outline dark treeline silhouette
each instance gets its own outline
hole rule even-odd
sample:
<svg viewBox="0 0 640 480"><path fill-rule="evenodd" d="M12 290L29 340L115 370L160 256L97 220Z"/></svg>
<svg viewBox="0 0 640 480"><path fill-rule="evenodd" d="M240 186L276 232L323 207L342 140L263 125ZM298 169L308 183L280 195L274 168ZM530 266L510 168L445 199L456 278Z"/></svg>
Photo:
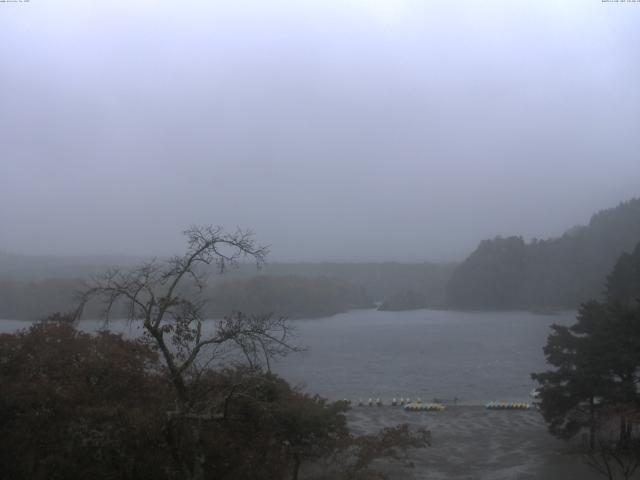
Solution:
<svg viewBox="0 0 640 480"><path fill-rule="evenodd" d="M589 448L587 463L608 478L630 478L640 466L640 438L637 427L640 420L640 395L637 386L640 382L640 262L640 242L632 252L621 255L607 279L603 301L591 300L581 305L575 324L571 326L553 325L544 350L546 358L553 370L532 374L533 379L540 383L541 410L551 433L560 438L569 439L583 432L588 432ZM623 477L617 477L617 469Z"/></svg>
<svg viewBox="0 0 640 480"><path fill-rule="evenodd" d="M59 278L39 281L16 281L0 280L0 318L7 319L34 320L45 317L47 312L66 311L71 309L74 304L74 295L83 285L82 280Z"/></svg>
<svg viewBox="0 0 640 480"><path fill-rule="evenodd" d="M249 313L269 312L273 314L290 318L304 318L328 316L356 308L367 308L372 306L372 301L363 288L358 288L340 279L325 277L310 277L262 275L223 283L215 284L208 293L211 307L206 311L211 318L219 318L231 312L238 311Z"/></svg>
<svg viewBox="0 0 640 480"><path fill-rule="evenodd" d="M308 277L319 277L324 276L340 279L349 283L358 288L363 288L367 296L377 301L385 301L407 291L414 291L423 296L425 303L431 306L444 306L446 286L456 266L456 263L434 263L430 262L416 263L383 262L355 263L328 263L279 263L266 265L265 272L271 275L292 275Z"/></svg>
<svg viewBox="0 0 640 480"><path fill-rule="evenodd" d="M373 303L362 287L358 288L340 279L323 277L272 276L261 275L234 280L213 282L204 292L211 301L206 311L209 318L220 318L238 310L250 313L268 312L290 318L311 318L331 315L357 308L373 308ZM50 311L65 311L73 308L76 293L83 288L85 281L70 279L50 279L36 282L22 282L0 281L0 318L32 320L42 318ZM87 305L86 318L97 318L100 314L100 306L94 303ZM120 312L116 309L114 315L124 315L124 311Z"/></svg>
<svg viewBox="0 0 640 480"><path fill-rule="evenodd" d="M237 310L256 312L269 312L294 318L310 318L330 315L354 308L372 307L374 301L386 301L410 291L420 293L421 305L440 306L444 304L445 286L455 265L430 263L408 264L390 262L386 263L277 263L265 265L257 275L253 265L243 264L221 277L211 270L208 294L212 299L209 315L217 318ZM126 267L135 261L131 257L94 257L74 258L35 257L0 254L0 318L33 320L44 317L51 311L66 311L73 307L74 295L90 276L113 267ZM100 312L90 305L86 313L95 317ZM58 266L60 274L55 273Z"/></svg>
<svg viewBox="0 0 640 480"><path fill-rule="evenodd" d="M518 236L482 241L478 247L454 272L447 286L447 305L456 308L493 308L497 309L546 307L573 308L590 298L599 298L603 290L605 277L612 268L621 253L630 251L640 239L640 199L632 199L611 209L600 211L593 216L587 226L574 227L560 237L546 240L533 240L528 243Z"/></svg>

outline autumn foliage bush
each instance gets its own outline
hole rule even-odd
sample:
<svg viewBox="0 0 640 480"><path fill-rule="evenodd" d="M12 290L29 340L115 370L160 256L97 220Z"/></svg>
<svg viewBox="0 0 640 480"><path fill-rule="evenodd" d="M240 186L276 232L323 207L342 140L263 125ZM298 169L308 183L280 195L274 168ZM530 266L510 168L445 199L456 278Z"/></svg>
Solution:
<svg viewBox="0 0 640 480"><path fill-rule="evenodd" d="M90 334L77 330L70 316L56 314L17 333L0 335L0 478L13 480L136 479L182 479L184 459L193 453L193 435L180 433L198 431L199 451L204 452L204 479L253 480L297 478L300 465L353 451L351 473L362 470L370 460L363 463L363 455L376 458L390 453L377 450L376 437L354 437L349 433L345 415L347 405L296 391L285 381L275 375L245 366L205 370L190 380L188 387L196 415L176 417L176 398L170 375L149 342L129 340L107 331ZM398 430L400 438L388 446L421 446L408 432Z"/></svg>
<svg viewBox="0 0 640 480"><path fill-rule="evenodd" d="M144 478L164 474L163 463L157 447L161 440L163 404L158 399L166 398L166 387L157 355L148 347L107 332L92 335L76 330L68 317L56 315L16 334L0 334L0 462L3 466L3 478L21 479L128 478Z"/></svg>

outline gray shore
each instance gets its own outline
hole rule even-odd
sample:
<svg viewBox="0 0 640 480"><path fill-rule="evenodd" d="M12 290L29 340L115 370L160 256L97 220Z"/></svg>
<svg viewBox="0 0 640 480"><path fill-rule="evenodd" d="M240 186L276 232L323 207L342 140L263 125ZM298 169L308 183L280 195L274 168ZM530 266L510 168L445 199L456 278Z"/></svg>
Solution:
<svg viewBox="0 0 640 480"><path fill-rule="evenodd" d="M452 406L443 412L408 412L399 407L365 407L353 407L348 415L350 427L355 434L372 433L383 428L405 423L417 428L424 428L431 431L432 447L410 451L409 456L412 467L395 464L383 465L388 477L395 479L499 480L530 479L559 480L595 480L601 478L583 463L579 442L567 443L556 439L548 433L540 413L536 410L512 411L499 411L487 410L481 406Z"/></svg>

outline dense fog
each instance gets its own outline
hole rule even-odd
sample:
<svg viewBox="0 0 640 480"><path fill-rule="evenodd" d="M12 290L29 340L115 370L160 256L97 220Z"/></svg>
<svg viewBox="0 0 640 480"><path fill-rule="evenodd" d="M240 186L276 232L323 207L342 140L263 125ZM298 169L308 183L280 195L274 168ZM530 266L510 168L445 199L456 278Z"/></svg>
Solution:
<svg viewBox="0 0 640 480"><path fill-rule="evenodd" d="M639 478L640 461L640 0L101 0L0 0L0 477L13 480L230 480L583 479Z"/></svg>
<svg viewBox="0 0 640 480"><path fill-rule="evenodd" d="M528 239L558 236L574 224L587 223L592 213L637 195L640 176L638 149L640 9L639 4L592 1L436 2L403 0L319 1L168 1L33 1L26 3L0 3L0 154L2 186L0 193L0 250L11 253L71 255L163 255L183 250L182 230L192 224L220 224L231 230L238 226L254 229L259 242L271 245L271 261L460 261L483 239L516 233Z"/></svg>

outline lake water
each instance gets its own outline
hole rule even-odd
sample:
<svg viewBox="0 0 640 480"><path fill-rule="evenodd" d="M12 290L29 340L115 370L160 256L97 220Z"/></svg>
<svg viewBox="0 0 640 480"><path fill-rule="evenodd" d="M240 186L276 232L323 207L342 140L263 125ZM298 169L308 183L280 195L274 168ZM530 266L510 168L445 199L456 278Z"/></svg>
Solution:
<svg viewBox="0 0 640 480"><path fill-rule="evenodd" d="M328 318L296 322L300 340L309 347L308 353L279 361L275 369L292 382L305 384L308 390L332 398L382 398L403 397L452 400L455 396L463 403L475 404L493 400L525 400L535 384L530 378L530 372L545 370L546 365L542 349L552 323L569 324L575 322L575 312L555 316L539 315L523 312L470 312L423 310L403 312L381 312L373 310L358 310Z"/></svg>
<svg viewBox="0 0 640 480"><path fill-rule="evenodd" d="M331 399L381 398L387 401L393 397L452 400L457 397L462 404L476 404L494 400L526 400L534 385L529 373L544 370L546 366L542 350L552 322L567 325L575 322L575 312L558 315L537 315L525 312L471 312L424 310L401 312L381 312L374 310L356 310L327 318L294 321L299 342L308 348L307 352L290 356L276 362L273 369L292 383ZM0 331L11 331L24 326L26 322L0 321ZM122 322L114 322L111 328L134 336L137 332ZM83 322L83 329L94 330L98 322Z"/></svg>

